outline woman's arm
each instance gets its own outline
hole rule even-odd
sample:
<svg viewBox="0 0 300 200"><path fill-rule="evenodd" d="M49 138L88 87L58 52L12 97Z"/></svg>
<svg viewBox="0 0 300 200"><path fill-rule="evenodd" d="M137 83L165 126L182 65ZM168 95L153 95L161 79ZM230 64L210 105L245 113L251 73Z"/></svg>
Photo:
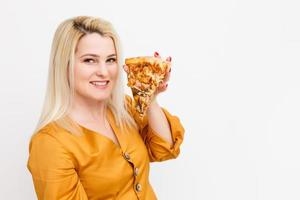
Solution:
<svg viewBox="0 0 300 200"><path fill-rule="evenodd" d="M163 138L169 143L170 143L172 147L174 144L174 142L172 138L170 126L168 121L163 111L155 99L154 99L149 107L148 112L147 110L148 121L150 128L156 132L157 134Z"/></svg>
<svg viewBox="0 0 300 200"><path fill-rule="evenodd" d="M126 98L127 104L129 108L130 112L137 123L141 135L148 150L150 161L162 161L175 158L179 155L180 151L180 146L183 140L184 133L184 129L178 117L172 115L165 109L160 107L156 100L157 95L167 90L168 85L168 81L170 77L171 67L171 57L168 57L166 60L169 66L167 72L163 81L158 87L144 117L141 119L134 106L133 100L128 96ZM124 66L124 70L128 73L128 67ZM159 57L158 52L153 56Z"/></svg>

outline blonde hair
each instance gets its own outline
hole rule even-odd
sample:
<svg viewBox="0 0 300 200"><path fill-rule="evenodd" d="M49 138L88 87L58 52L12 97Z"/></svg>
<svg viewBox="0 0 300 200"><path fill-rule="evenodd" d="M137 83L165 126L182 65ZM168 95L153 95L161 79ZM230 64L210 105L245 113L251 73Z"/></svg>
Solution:
<svg viewBox="0 0 300 200"><path fill-rule="evenodd" d="M73 103L74 95L75 91L74 86L74 57L77 45L79 41L84 35L92 33L98 33L102 36L110 37L113 40L117 56L118 65L119 71L117 80L111 96L107 103L107 107L111 110L118 127L125 128L125 125L137 126L133 118L128 113L125 106L125 94L123 85L121 61L121 53L119 37L110 23L102 19L88 16L78 16L64 21L59 25L55 33L52 44L49 67L47 88L42 111L34 133L36 133L49 123L53 122L63 128L76 135L80 135L83 133L79 125L68 117L68 113Z"/></svg>

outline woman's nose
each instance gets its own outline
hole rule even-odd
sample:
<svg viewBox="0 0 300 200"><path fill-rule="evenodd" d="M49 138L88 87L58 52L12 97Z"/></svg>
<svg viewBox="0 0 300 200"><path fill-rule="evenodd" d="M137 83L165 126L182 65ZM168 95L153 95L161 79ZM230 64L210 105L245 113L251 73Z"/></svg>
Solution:
<svg viewBox="0 0 300 200"><path fill-rule="evenodd" d="M107 76L108 74L108 70L106 64L107 63L100 63L97 68L97 75L102 76Z"/></svg>

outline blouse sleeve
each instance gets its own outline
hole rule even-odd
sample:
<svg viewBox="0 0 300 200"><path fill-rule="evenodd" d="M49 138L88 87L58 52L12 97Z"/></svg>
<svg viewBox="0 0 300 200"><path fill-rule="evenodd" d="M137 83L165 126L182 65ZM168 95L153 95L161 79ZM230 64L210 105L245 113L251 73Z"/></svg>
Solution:
<svg viewBox="0 0 300 200"><path fill-rule="evenodd" d="M180 152L180 146L182 143L184 136L184 129L178 117L170 114L165 108L161 108L165 115L169 124L174 145L172 145L152 129L149 125L147 116L141 119L137 113L134 108L134 104L131 97L127 96L126 99L130 112L137 124L141 135L148 150L149 157L151 162L167 160L177 158Z"/></svg>
<svg viewBox="0 0 300 200"><path fill-rule="evenodd" d="M30 150L27 166L32 175L34 185L37 196L39 200L89 200L80 181L74 166L70 153L66 151L60 143L54 137L49 134L45 133L39 133L33 137L30 143L29 152Z"/></svg>

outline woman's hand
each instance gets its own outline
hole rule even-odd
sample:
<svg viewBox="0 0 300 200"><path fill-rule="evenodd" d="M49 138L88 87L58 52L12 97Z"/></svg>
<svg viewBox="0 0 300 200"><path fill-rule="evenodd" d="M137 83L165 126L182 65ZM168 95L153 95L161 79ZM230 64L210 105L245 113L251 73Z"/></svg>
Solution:
<svg viewBox="0 0 300 200"><path fill-rule="evenodd" d="M160 83L154 95L154 100L156 96L161 93L167 90L168 86L168 82L170 78L171 68L171 58L170 56L166 58L166 62L168 63L168 67L167 72L163 81L163 82ZM160 53L155 52L154 55L154 57L161 58L159 54Z"/></svg>

